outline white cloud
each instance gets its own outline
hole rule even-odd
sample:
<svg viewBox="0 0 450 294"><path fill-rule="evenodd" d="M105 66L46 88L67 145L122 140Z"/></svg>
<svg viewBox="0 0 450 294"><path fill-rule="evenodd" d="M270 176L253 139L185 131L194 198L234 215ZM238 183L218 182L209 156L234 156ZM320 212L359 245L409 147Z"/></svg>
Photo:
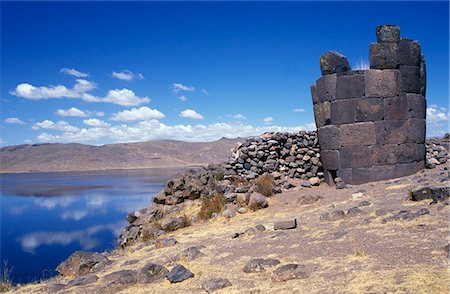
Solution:
<svg viewBox="0 0 450 294"><path fill-rule="evenodd" d="M45 86L36 87L28 83L24 83L17 85L15 90L10 92L11 95L33 100L38 100L56 98L78 98L88 102L103 102L117 104L123 106L135 106L146 103L147 103L151 100L147 97L142 97L136 96L132 90L126 89L121 89L109 90L107 95L104 97L97 97L88 93L88 92L96 88L96 83L81 79L77 79L75 84L72 88L68 88L62 85L52 86L47 87Z"/></svg>
<svg viewBox="0 0 450 294"><path fill-rule="evenodd" d="M130 110L126 110L115 113L112 115L111 120L118 121L126 121L147 120L154 120L152 119L158 120L164 118L165 116L163 113L155 109L152 109L148 107L144 106L139 108L134 108Z"/></svg>
<svg viewBox="0 0 450 294"><path fill-rule="evenodd" d="M291 132L297 132L301 130L315 130L315 123L309 123L292 127L287 127L270 125L260 126L254 126L240 122L232 123L217 123L206 125L199 124L197 125L167 125L157 120L149 120L147 121L141 121L133 125L128 125L124 124L113 126L109 128L83 128L76 132L64 132L57 135L45 133L41 133L37 138L42 142L74 142L96 144L104 144L106 141L112 143L138 142L143 141L163 139L170 139L188 141L211 141L219 139L223 137L232 138L239 137L256 136L268 131Z"/></svg>
<svg viewBox="0 0 450 294"><path fill-rule="evenodd" d="M449 119L449 113L448 113L446 108L444 107L440 107L436 105L430 105L432 106L428 107L426 113L428 122L432 122L448 121Z"/></svg>
<svg viewBox="0 0 450 294"><path fill-rule="evenodd" d="M235 119L241 120L245 120L246 118L245 116L240 113L236 113L238 114L228 115L228 117Z"/></svg>
<svg viewBox="0 0 450 294"><path fill-rule="evenodd" d="M191 86L184 85L180 83L173 83L172 86L172 92L176 94L180 93L182 91L195 91L195 88Z"/></svg>
<svg viewBox="0 0 450 294"><path fill-rule="evenodd" d="M107 123L104 121L94 118L89 118L91 119L87 119L83 120L83 123L89 126L98 127L109 127L110 125L111 124Z"/></svg>
<svg viewBox="0 0 450 294"><path fill-rule="evenodd" d="M113 71L111 75L113 77L121 80L130 81L134 79L138 79L143 80L144 78L144 76L140 73L138 73L136 74L128 70L124 70L120 72L117 72Z"/></svg>
<svg viewBox="0 0 450 294"><path fill-rule="evenodd" d="M76 132L80 129L76 128L78 127L72 126L68 123L64 121L52 122L54 121L48 120L43 120L45 121L35 123L32 127L33 130L46 129L52 130L56 130L68 132Z"/></svg>
<svg viewBox="0 0 450 294"><path fill-rule="evenodd" d="M271 117L265 117L263 120L263 122L269 124L273 122L273 118Z"/></svg>
<svg viewBox="0 0 450 294"><path fill-rule="evenodd" d="M202 89L202 92L207 96L211 95L210 94L206 89Z"/></svg>
<svg viewBox="0 0 450 294"><path fill-rule="evenodd" d="M188 100L186 96L183 95L179 97L179 100L184 102Z"/></svg>
<svg viewBox="0 0 450 294"><path fill-rule="evenodd" d="M74 107L72 107L68 109L57 109L55 113L56 115L64 117L87 117L88 115L86 112Z"/></svg>
<svg viewBox="0 0 450 294"><path fill-rule="evenodd" d="M296 108L292 110L295 112L301 113L307 111L303 108Z"/></svg>
<svg viewBox="0 0 450 294"><path fill-rule="evenodd" d="M188 109L187 109L180 112L179 116L185 118L189 118L197 120L202 120L203 118L203 116L195 111L196 110Z"/></svg>
<svg viewBox="0 0 450 294"><path fill-rule="evenodd" d="M74 76L80 78L85 78L89 76L89 74L78 71L76 69L72 68L63 68L59 71L62 73Z"/></svg>
<svg viewBox="0 0 450 294"><path fill-rule="evenodd" d="M13 124L23 125L26 125L26 123L18 118L14 117L9 117L11 118L7 118L3 121L6 123Z"/></svg>

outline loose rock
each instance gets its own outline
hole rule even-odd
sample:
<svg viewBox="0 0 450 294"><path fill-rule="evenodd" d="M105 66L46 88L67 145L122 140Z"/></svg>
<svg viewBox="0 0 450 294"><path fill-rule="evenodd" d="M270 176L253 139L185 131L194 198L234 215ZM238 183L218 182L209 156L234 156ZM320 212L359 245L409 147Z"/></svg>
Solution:
<svg viewBox="0 0 450 294"><path fill-rule="evenodd" d="M176 265L173 269L166 274L166 278L172 283L182 282L183 281L190 278L194 277L194 274L188 270L188 269L181 265Z"/></svg>
<svg viewBox="0 0 450 294"><path fill-rule="evenodd" d="M202 287L207 293L211 293L217 290L232 286L231 282L227 279L223 278L214 278L209 280L208 280L203 283Z"/></svg>
<svg viewBox="0 0 450 294"><path fill-rule="evenodd" d="M304 279L309 277L307 276L309 276L305 270L305 268L303 265L295 264L289 264L278 267L272 274L272 280L276 282L282 282L294 279Z"/></svg>
<svg viewBox="0 0 450 294"><path fill-rule="evenodd" d="M297 219L292 219L294 220L290 220L277 222L274 224L274 230L286 230L293 229L297 228Z"/></svg>
<svg viewBox="0 0 450 294"><path fill-rule="evenodd" d="M257 259L253 259L248 261L245 265L243 269L244 273L256 273L260 272L265 271L266 268L275 266L281 263L280 262L280 261L276 259L263 259L259 258Z"/></svg>

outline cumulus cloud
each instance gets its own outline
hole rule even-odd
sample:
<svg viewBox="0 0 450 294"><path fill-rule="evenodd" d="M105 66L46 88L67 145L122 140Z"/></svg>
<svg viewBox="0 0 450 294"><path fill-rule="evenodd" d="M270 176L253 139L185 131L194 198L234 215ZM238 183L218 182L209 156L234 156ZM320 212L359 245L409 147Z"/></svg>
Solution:
<svg viewBox="0 0 450 294"><path fill-rule="evenodd" d="M15 90L9 92L10 94L32 100L39 100L55 98L77 98L89 102L103 102L117 104L123 106L135 106L146 103L147 103L151 100L147 97L142 97L136 96L132 90L126 89L121 89L109 90L107 95L104 97L98 97L93 95L88 92L96 88L96 84L92 82L82 79L77 79L75 85L71 88L62 85L52 86L43 86L37 87L27 83L23 83L16 86Z"/></svg>
<svg viewBox="0 0 450 294"><path fill-rule="evenodd" d="M179 116L185 118L189 118L197 120L202 120L203 118L203 116L195 111L196 110L188 109L187 109L180 112Z"/></svg>
<svg viewBox="0 0 450 294"><path fill-rule="evenodd" d="M89 76L89 74L78 71L76 69L72 68L63 68L59 71L62 73L74 76L80 78L85 78Z"/></svg>
<svg viewBox="0 0 450 294"><path fill-rule="evenodd" d="M183 95L179 97L179 100L184 102L187 101L187 97Z"/></svg>
<svg viewBox="0 0 450 294"><path fill-rule="evenodd" d="M91 119L87 119L83 120L83 123L89 126L98 127L109 127L110 125L111 124L107 123L104 121L94 118L89 118Z"/></svg>
<svg viewBox="0 0 450 294"><path fill-rule="evenodd" d="M245 116L240 113L236 113L238 114L228 115L228 117L235 119L241 120L245 120L246 118Z"/></svg>
<svg viewBox="0 0 450 294"><path fill-rule="evenodd" d="M4 120L5 123L14 124L22 125L26 125L26 123L18 118L16 117L9 117Z"/></svg>
<svg viewBox="0 0 450 294"><path fill-rule="evenodd" d="M436 105L430 105L432 106L428 107L426 113L428 122L437 122L448 121L449 119L449 115L448 110L444 107L440 107Z"/></svg>
<svg viewBox="0 0 450 294"><path fill-rule="evenodd" d="M86 112L74 107L72 107L68 109L57 109L55 113L56 115L64 117L87 117L88 115Z"/></svg>
<svg viewBox="0 0 450 294"><path fill-rule="evenodd" d="M46 129L52 130L56 130L70 132L77 132L79 129L76 127L71 125L65 121L62 121L54 122L50 120L43 120L45 121L35 123L32 127L33 130Z"/></svg>
<svg viewBox="0 0 450 294"><path fill-rule="evenodd" d="M192 86L183 85L182 83L173 83L172 86L172 92L176 94L180 93L182 91L195 91L195 88Z"/></svg>
<svg viewBox="0 0 450 294"><path fill-rule="evenodd" d="M111 75L113 77L122 80L129 81L137 79L143 80L144 78L144 76L140 73L138 73L136 74L128 70L124 70L120 72L117 72L113 71Z"/></svg>
<svg viewBox="0 0 450 294"><path fill-rule="evenodd" d="M263 120L263 122L269 124L273 122L273 118L271 117L265 117Z"/></svg>
<svg viewBox="0 0 450 294"><path fill-rule="evenodd" d="M156 109L152 109L148 107L144 106L144 107L137 108L133 108L130 110L126 110L117 112L112 115L111 120L118 121L128 121L147 120L151 120L155 119L156 120L164 118L165 116L164 114Z"/></svg>
<svg viewBox="0 0 450 294"><path fill-rule="evenodd" d="M212 141L225 137L232 138L239 137L256 136L268 131L291 132L297 132L301 130L315 130L315 123L309 123L292 127L287 127L270 125L260 126L255 126L239 122L233 123L217 123L206 125L199 124L197 125L167 125L157 120L145 120L132 125L125 124L113 126L109 128L100 128L98 127L81 129L77 132L64 132L58 135L45 133L41 133L37 138L42 142L70 142L91 143L91 144L108 142L115 143L135 142L151 140L166 139L170 139L188 141Z"/></svg>
<svg viewBox="0 0 450 294"><path fill-rule="evenodd" d="M297 108L293 109L294 112L298 112L299 113L307 111L303 108Z"/></svg>

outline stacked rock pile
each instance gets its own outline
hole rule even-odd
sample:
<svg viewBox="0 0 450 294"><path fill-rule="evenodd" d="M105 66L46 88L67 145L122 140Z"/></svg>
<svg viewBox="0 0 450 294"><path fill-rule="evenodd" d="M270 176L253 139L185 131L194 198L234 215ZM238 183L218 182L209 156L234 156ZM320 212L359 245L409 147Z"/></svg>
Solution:
<svg viewBox="0 0 450 294"><path fill-rule="evenodd" d="M450 156L449 152L450 148L450 134L446 132L444 138L435 138L427 140L426 145L427 150L426 159L426 167L431 169L436 167L437 165L446 164L450 161Z"/></svg>
<svg viewBox="0 0 450 294"><path fill-rule="evenodd" d="M240 175L244 176L248 179L256 178L264 173L279 172L283 175L293 178L307 179L315 177L323 178L322 165L320 158L320 149L316 132L309 132L301 131L298 133L284 133L279 132L273 133L266 133L258 137L249 138L232 150L231 157L225 165L227 171L227 175Z"/></svg>

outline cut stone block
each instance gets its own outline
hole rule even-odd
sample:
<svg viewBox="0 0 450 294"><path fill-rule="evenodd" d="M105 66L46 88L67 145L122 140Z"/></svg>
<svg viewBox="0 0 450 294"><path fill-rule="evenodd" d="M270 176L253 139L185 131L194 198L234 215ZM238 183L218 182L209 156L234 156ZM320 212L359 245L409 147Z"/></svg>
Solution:
<svg viewBox="0 0 450 294"><path fill-rule="evenodd" d="M426 127L426 123L425 119L417 119L413 118L408 120L406 124L407 126L407 138L408 142L415 143L425 143Z"/></svg>
<svg viewBox="0 0 450 294"><path fill-rule="evenodd" d="M426 115L426 101L424 97L422 95L418 94L411 93L407 93L406 95L407 105L408 114L408 118L416 118L425 119Z"/></svg>
<svg viewBox="0 0 450 294"><path fill-rule="evenodd" d="M384 115L383 98L360 98L356 100L356 121L360 122L375 121L379 121L383 119Z"/></svg>
<svg viewBox="0 0 450 294"><path fill-rule="evenodd" d="M398 120L407 119L408 115L407 109L408 111L406 95L402 95L397 97L391 98L385 98L384 101L384 119L387 120Z"/></svg>
<svg viewBox="0 0 450 294"><path fill-rule="evenodd" d="M324 102L315 104L313 107L314 107L314 113L315 117L316 127L319 128L323 126L331 124L330 123L330 118L331 114L330 109L330 104L329 100Z"/></svg>
<svg viewBox="0 0 450 294"><path fill-rule="evenodd" d="M403 163L408 163L408 162L425 160L426 149L424 144L407 143L398 145L396 144L380 145L370 146L371 150L372 160L374 165L381 165Z"/></svg>
<svg viewBox="0 0 450 294"><path fill-rule="evenodd" d="M318 136L320 144L320 146L322 150L326 150L339 149L341 146L341 133L339 127L331 125L329 126L325 126L318 129Z"/></svg>
<svg viewBox="0 0 450 294"><path fill-rule="evenodd" d="M343 168L362 167L367 167L372 165L371 156L371 151L369 146L353 146L349 147L343 147L339 150L341 157L341 165Z"/></svg>
<svg viewBox="0 0 450 294"><path fill-rule="evenodd" d="M350 75L342 75L337 77L336 86L336 99L341 99L358 98L364 96L365 87L364 82L364 74L352 74Z"/></svg>
<svg viewBox="0 0 450 294"><path fill-rule="evenodd" d="M397 43L384 43L378 44L373 42L370 46L369 58L370 62L370 69L398 69L397 47Z"/></svg>
<svg viewBox="0 0 450 294"><path fill-rule="evenodd" d="M347 71L351 69L347 59L345 56L340 53L336 51L329 51L320 56L320 66L322 75L325 75L337 73L342 73Z"/></svg>
<svg viewBox="0 0 450 294"><path fill-rule="evenodd" d="M403 120L383 121L374 122L375 128L376 140L376 144L399 144L407 142L408 136L408 121Z"/></svg>
<svg viewBox="0 0 450 294"><path fill-rule="evenodd" d="M397 52L399 65L415 66L419 66L421 61L421 48L418 42L416 41L411 40L407 39L401 39L398 44L398 47Z"/></svg>
<svg viewBox="0 0 450 294"><path fill-rule="evenodd" d="M400 66L401 87L401 91L408 93L416 93L420 94L421 83L420 80L420 70L419 66Z"/></svg>
<svg viewBox="0 0 450 294"><path fill-rule="evenodd" d="M327 75L322 77L317 80L316 85L316 91L318 99L318 102L329 101L333 101L336 97L336 83L337 75L335 74L330 74L332 75Z"/></svg>
<svg viewBox="0 0 450 294"><path fill-rule="evenodd" d="M343 182L348 184L352 184L352 168L339 168L341 169L337 170L337 177L341 178Z"/></svg>
<svg viewBox="0 0 450 294"><path fill-rule="evenodd" d="M338 125L350 123L354 123L356 120L356 99L347 99L345 100L338 100L331 102L331 124Z"/></svg>
<svg viewBox="0 0 450 294"><path fill-rule="evenodd" d="M380 43L393 42L398 43L400 40L400 27L395 25L378 25L376 29L376 34L377 42Z"/></svg>
<svg viewBox="0 0 450 294"><path fill-rule="evenodd" d="M313 103L314 104L318 103L319 101L319 99L317 95L316 85L315 84L311 86L311 92Z"/></svg>
<svg viewBox="0 0 450 294"><path fill-rule="evenodd" d="M427 96L426 95L426 64L423 56L421 57L420 72L420 92L423 97Z"/></svg>
<svg viewBox="0 0 450 294"><path fill-rule="evenodd" d="M374 69L365 71L365 96L378 98L379 97L393 97L398 95L399 91L399 74L398 70L390 69L380 70Z"/></svg>
<svg viewBox="0 0 450 294"><path fill-rule="evenodd" d="M362 123L346 124L340 126L341 134L342 146L368 145L372 145L375 144L375 138L376 140L374 122L360 122Z"/></svg>
<svg viewBox="0 0 450 294"><path fill-rule="evenodd" d="M340 154L338 150L325 150L321 152L321 158L323 165L324 169L329 170L336 170L340 168Z"/></svg>

